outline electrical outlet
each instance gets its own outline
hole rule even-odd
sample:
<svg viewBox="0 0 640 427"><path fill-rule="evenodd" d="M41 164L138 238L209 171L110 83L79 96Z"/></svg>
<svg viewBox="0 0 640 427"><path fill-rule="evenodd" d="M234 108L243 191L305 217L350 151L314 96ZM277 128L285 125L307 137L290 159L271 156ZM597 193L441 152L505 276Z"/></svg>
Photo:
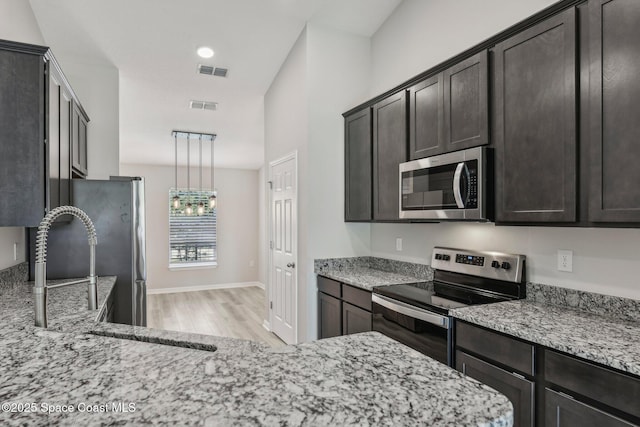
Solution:
<svg viewBox="0 0 640 427"><path fill-rule="evenodd" d="M572 262L573 252L570 250L558 250L557 255L557 267L558 271L572 272Z"/></svg>
<svg viewBox="0 0 640 427"><path fill-rule="evenodd" d="M402 238L396 238L396 250L398 251L402 251Z"/></svg>

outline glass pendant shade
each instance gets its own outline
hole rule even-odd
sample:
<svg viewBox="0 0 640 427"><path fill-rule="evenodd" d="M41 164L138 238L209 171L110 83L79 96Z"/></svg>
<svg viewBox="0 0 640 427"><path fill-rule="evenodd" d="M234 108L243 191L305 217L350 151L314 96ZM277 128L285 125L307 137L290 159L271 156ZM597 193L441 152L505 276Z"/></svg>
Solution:
<svg viewBox="0 0 640 427"><path fill-rule="evenodd" d="M172 200L172 204L174 209L178 209L180 206L180 197L176 195L177 196L174 196Z"/></svg>
<svg viewBox="0 0 640 427"><path fill-rule="evenodd" d="M199 202L197 208L197 214L199 215L203 215L205 210L204 204L203 202Z"/></svg>
<svg viewBox="0 0 640 427"><path fill-rule="evenodd" d="M211 195L209 198L209 207L212 209L216 207L217 203L217 199L215 195Z"/></svg>
<svg viewBox="0 0 640 427"><path fill-rule="evenodd" d="M186 215L192 215L193 213L193 208L191 203L187 203L185 207L185 211Z"/></svg>

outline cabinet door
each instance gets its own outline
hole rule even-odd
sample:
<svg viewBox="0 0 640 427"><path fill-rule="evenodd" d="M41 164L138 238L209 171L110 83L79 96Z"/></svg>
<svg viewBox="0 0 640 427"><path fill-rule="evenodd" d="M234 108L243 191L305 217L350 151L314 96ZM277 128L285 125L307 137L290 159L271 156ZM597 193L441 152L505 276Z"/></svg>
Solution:
<svg viewBox="0 0 640 427"><path fill-rule="evenodd" d="M73 103L73 112L71 128L72 128L72 166L77 177L86 177L87 173L87 123L77 104Z"/></svg>
<svg viewBox="0 0 640 427"><path fill-rule="evenodd" d="M640 222L640 158L640 64L640 2L633 0L591 0L589 4L590 84L590 157L589 220L596 222Z"/></svg>
<svg viewBox="0 0 640 427"><path fill-rule="evenodd" d="M45 213L48 198L47 185L49 169L46 167L50 153L45 148L45 103L46 87L45 66L42 56L8 50L0 50L0 195L0 226L37 226Z"/></svg>
<svg viewBox="0 0 640 427"><path fill-rule="evenodd" d="M495 120L494 133L496 152L496 222L574 222L576 218L576 161L576 40L575 9L569 9L499 44L494 48L495 66L494 80L495 94Z"/></svg>
<svg viewBox="0 0 640 427"><path fill-rule="evenodd" d="M443 153L445 149L444 145L443 130L443 95L442 74L438 74L427 79L410 88L408 92L409 98L409 156L412 160L431 156Z"/></svg>
<svg viewBox="0 0 640 427"><path fill-rule="evenodd" d="M369 107L345 118L345 221L370 221L372 217L372 155L371 122L371 111Z"/></svg>
<svg viewBox="0 0 640 427"><path fill-rule="evenodd" d="M71 198L71 156L72 118L73 104L71 95L68 90L62 87L60 94L60 110L59 120L60 132L60 206L65 205L70 205L72 201Z"/></svg>
<svg viewBox="0 0 640 427"><path fill-rule="evenodd" d="M319 292L319 338L328 338L342 335L341 302L338 298Z"/></svg>
<svg viewBox="0 0 640 427"><path fill-rule="evenodd" d="M342 302L342 334L344 335L372 331L372 316L371 312L365 310L345 302Z"/></svg>
<svg viewBox="0 0 640 427"><path fill-rule="evenodd" d="M469 355L458 350L456 353L456 369L464 374L481 382L493 388L506 396L512 403L514 407L514 426L519 426L521 427L534 425L534 412L535 408L534 401L534 383L519 375L511 373L507 371Z"/></svg>
<svg viewBox="0 0 640 427"><path fill-rule="evenodd" d="M555 392L547 388L545 391L545 426L570 427L631 427L635 425L576 400L566 395Z"/></svg>
<svg viewBox="0 0 640 427"><path fill-rule="evenodd" d="M483 51L451 67L443 72L444 92L444 133L445 151L450 152L488 144L489 140L488 103L488 51Z"/></svg>
<svg viewBox="0 0 640 427"><path fill-rule="evenodd" d="M62 105L61 98L62 96L60 78L53 67L49 69L48 98L48 125L47 136L49 155L49 207L54 208L61 205L60 199L61 179L60 120L60 112Z"/></svg>
<svg viewBox="0 0 640 427"><path fill-rule="evenodd" d="M383 100L373 106L373 178L373 220L399 220L399 164L406 161L407 156L406 119L406 92L402 91Z"/></svg>

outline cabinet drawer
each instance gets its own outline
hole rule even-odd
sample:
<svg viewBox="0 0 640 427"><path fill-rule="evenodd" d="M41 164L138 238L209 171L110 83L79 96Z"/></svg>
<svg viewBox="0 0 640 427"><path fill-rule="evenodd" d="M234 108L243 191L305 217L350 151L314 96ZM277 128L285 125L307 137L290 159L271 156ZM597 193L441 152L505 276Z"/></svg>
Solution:
<svg viewBox="0 0 640 427"><path fill-rule="evenodd" d="M460 347L529 375L534 375L534 349L533 345L522 342L512 338L461 322L456 322L456 346Z"/></svg>
<svg viewBox="0 0 640 427"><path fill-rule="evenodd" d="M545 379L549 382L557 385L637 417L640 417L640 379L629 376L568 356L546 349L544 354L545 366Z"/></svg>
<svg viewBox="0 0 640 427"><path fill-rule="evenodd" d="M342 284L342 296L343 300L356 306L364 309L371 312L371 304L372 292L362 289L357 288L347 285Z"/></svg>
<svg viewBox="0 0 640 427"><path fill-rule="evenodd" d="M341 287L340 283L336 281L322 276L317 276L317 283L318 291L334 296L341 299Z"/></svg>
<svg viewBox="0 0 640 427"><path fill-rule="evenodd" d="M515 425L523 427L528 426L534 426L534 391L535 387L533 382L483 361L460 351L456 351L456 369L464 374L481 382L493 388L508 397L514 407L514 421Z"/></svg>
<svg viewBox="0 0 640 427"><path fill-rule="evenodd" d="M611 427L633 427L635 424L630 423L593 407L553 391L549 389L545 389L545 426L572 427L600 427L604 426Z"/></svg>

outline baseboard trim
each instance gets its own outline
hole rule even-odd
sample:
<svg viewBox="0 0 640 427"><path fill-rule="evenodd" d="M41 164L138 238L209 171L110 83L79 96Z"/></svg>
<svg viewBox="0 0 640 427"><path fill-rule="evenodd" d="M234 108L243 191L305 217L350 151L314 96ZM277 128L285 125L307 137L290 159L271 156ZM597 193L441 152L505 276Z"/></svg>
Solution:
<svg viewBox="0 0 640 427"><path fill-rule="evenodd" d="M267 331L271 332L270 326L270 322L266 319L265 318L262 325Z"/></svg>
<svg viewBox="0 0 640 427"><path fill-rule="evenodd" d="M264 289L264 284L257 282L238 282L234 283L213 284L207 285L191 286L168 288L158 288L154 289L147 288L147 294L165 294L187 292L201 291L205 290L228 289L235 288L250 287L255 286Z"/></svg>

